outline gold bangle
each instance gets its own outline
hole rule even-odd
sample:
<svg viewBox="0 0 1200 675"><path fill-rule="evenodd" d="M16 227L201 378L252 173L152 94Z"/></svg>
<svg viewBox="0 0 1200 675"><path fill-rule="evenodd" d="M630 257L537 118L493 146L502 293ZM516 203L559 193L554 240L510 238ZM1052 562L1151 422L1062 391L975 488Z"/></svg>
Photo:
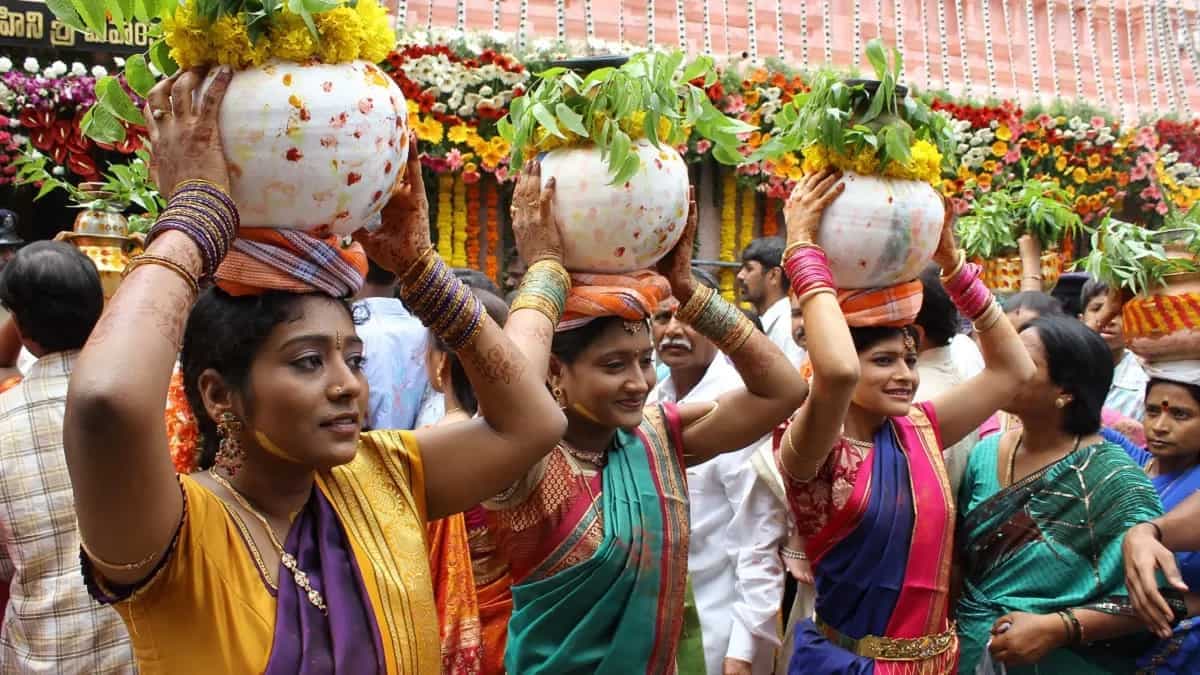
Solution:
<svg viewBox="0 0 1200 675"><path fill-rule="evenodd" d="M951 272L947 274L942 274L940 277L943 284L947 283L956 277L963 268L966 261L965 249L958 249L957 261Z"/></svg>
<svg viewBox="0 0 1200 675"><path fill-rule="evenodd" d="M143 253L133 258L126 266L122 273L123 279L136 269L144 265L156 265L171 270L186 282L193 294L198 295L200 291L197 279L181 264L166 257Z"/></svg>
<svg viewBox="0 0 1200 675"><path fill-rule="evenodd" d="M531 293L521 293L514 301L511 307L511 312L515 312L523 309L531 309L542 314L550 321L552 325L557 325L559 318L557 309L551 301L542 296Z"/></svg>
<svg viewBox="0 0 1200 675"><path fill-rule="evenodd" d="M742 314L736 325L722 341L718 344L718 348L726 355L732 355L742 348L756 330L752 322ZM740 310L736 310L740 315Z"/></svg>
<svg viewBox="0 0 1200 675"><path fill-rule="evenodd" d="M409 266L400 277L402 285L407 285L415 279L418 278L432 266L435 256L434 248L430 247L424 250ZM415 273L414 272L418 267L422 267L420 271Z"/></svg>
<svg viewBox="0 0 1200 675"><path fill-rule="evenodd" d="M819 245L811 241L798 241L787 245L782 255L781 262L788 260L792 254L801 249L806 248L814 248L824 252L824 249Z"/></svg>
<svg viewBox="0 0 1200 675"><path fill-rule="evenodd" d="M836 296L836 292L834 289L827 287L819 287L810 290L797 297L797 303L802 310L807 302L818 295L827 294Z"/></svg>
<svg viewBox="0 0 1200 675"><path fill-rule="evenodd" d="M697 284L691 296L684 305L677 310L675 315L678 320L684 323L691 325L704 309L707 305L711 297L716 294L716 290L702 284Z"/></svg>
<svg viewBox="0 0 1200 675"><path fill-rule="evenodd" d="M993 297L989 306L972 324L977 334L982 334L994 328L1005 315L1002 309Z"/></svg>
<svg viewBox="0 0 1200 675"><path fill-rule="evenodd" d="M80 546L84 552L92 562L111 570L131 571L140 569L153 562L161 553L151 553L142 559L138 561L130 563L112 563L101 558L92 551L80 536Z"/></svg>

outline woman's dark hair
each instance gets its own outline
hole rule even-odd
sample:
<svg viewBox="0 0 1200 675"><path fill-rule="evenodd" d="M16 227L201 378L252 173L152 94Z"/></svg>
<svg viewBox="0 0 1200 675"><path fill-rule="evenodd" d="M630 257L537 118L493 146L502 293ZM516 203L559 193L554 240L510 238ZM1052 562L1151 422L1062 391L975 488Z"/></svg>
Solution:
<svg viewBox="0 0 1200 675"><path fill-rule="evenodd" d="M915 341L918 337L912 325L903 327L865 326L867 327L850 327L851 336L857 353L861 353L871 348L882 341L898 337L902 337L907 334Z"/></svg>
<svg viewBox="0 0 1200 675"><path fill-rule="evenodd" d="M1185 388L1189 393L1196 405L1200 407L1200 385L1186 383L1160 378L1150 378L1147 384L1145 398L1146 402L1150 400L1149 392L1157 384L1167 384L1176 385Z"/></svg>
<svg viewBox="0 0 1200 675"><path fill-rule="evenodd" d="M1055 297L1040 291L1023 291L1010 296L1003 304L1003 308L1006 313L1011 313L1023 309L1035 313L1039 316L1064 316L1065 314L1061 303Z"/></svg>
<svg viewBox="0 0 1200 675"><path fill-rule="evenodd" d="M199 376L210 368L222 376L226 385L248 397L246 386L251 365L274 328L280 324L300 318L302 299L312 296L323 297L342 305L357 325L363 321L347 301L318 294L301 294L279 291L269 291L261 295L232 296L217 288L210 288L201 294L191 311L186 325L180 359L185 393L201 434L199 465L203 469L212 466L219 444L216 423L207 414L198 386Z"/></svg>
<svg viewBox="0 0 1200 675"><path fill-rule="evenodd" d="M455 353L451 351L445 343L434 334L430 333L431 347L439 352L446 354L450 369L451 388L457 400L464 410L471 415L475 415L478 411L478 401L465 369ZM509 309L502 299L495 294L479 288L472 288L473 292L484 306L486 312L498 325L503 326L508 318Z"/></svg>
<svg viewBox="0 0 1200 675"><path fill-rule="evenodd" d="M945 347L958 332L960 323L957 309L940 280L940 267L932 263L920 275L923 291L921 307L914 322L924 330L928 342L937 347Z"/></svg>
<svg viewBox="0 0 1200 675"><path fill-rule="evenodd" d="M1042 315L1026 324L1022 331L1035 329L1046 353L1050 380L1072 396L1071 402L1064 408L1063 431L1074 436L1096 433L1101 424L1101 409L1111 386L1114 369L1110 350L1102 338L1079 321L1071 317Z"/></svg>
<svg viewBox="0 0 1200 675"><path fill-rule="evenodd" d="M11 311L23 336L36 343L48 353L82 349L103 310L104 298L100 276L93 262L75 246L65 242L39 241L20 249L0 272L0 302Z"/></svg>

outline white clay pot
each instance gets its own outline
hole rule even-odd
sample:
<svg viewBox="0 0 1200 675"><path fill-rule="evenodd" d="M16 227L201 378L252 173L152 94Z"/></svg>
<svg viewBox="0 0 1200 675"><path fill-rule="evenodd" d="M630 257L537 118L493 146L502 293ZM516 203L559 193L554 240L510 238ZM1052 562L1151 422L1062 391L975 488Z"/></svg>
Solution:
<svg viewBox="0 0 1200 675"><path fill-rule="evenodd" d="M611 175L598 147L588 146L556 149L545 153L541 160L541 173L543 186L552 176L556 181L554 211L564 236L564 265L569 271L620 274L652 267L672 249L682 236L687 218L689 186L688 167L678 152L665 145L656 149L648 140L640 139L630 150L639 154L641 165L637 173L622 185L610 185Z"/></svg>
<svg viewBox="0 0 1200 675"><path fill-rule="evenodd" d="M885 287L915 279L930 261L939 241L944 220L944 205L940 196L930 184L920 181L902 180L844 172L845 191L824 211L817 241L826 252L836 285L843 289L853 289Z"/></svg>
<svg viewBox="0 0 1200 675"><path fill-rule="evenodd" d="M284 228L343 235L376 222L406 161L408 150L407 106L402 92L387 74L373 64L361 61L332 65L272 61L264 66L235 72L220 109L220 133L230 172L232 194L244 227Z"/></svg>

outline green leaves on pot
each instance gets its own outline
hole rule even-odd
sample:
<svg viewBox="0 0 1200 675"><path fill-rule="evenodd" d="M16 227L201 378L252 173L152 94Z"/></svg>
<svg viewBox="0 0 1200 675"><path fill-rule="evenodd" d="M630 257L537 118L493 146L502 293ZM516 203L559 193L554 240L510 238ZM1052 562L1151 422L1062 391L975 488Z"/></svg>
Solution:
<svg viewBox="0 0 1200 675"><path fill-rule="evenodd" d="M511 146L512 167L520 167L528 156L562 147L592 144L600 149L614 184L625 182L639 171L641 164L635 145L643 138L656 147L679 145L687 141L689 129L712 142L714 158L726 164L738 164L746 159L740 154L738 135L751 132L756 128L726 116L715 108L697 81L705 87L717 80L711 57L701 57L685 65L682 51L669 53L647 52L636 54L620 67L603 67L583 76L563 67L552 67L538 74L538 80L526 94L513 100L508 115L497 123L500 134Z"/></svg>
<svg viewBox="0 0 1200 675"><path fill-rule="evenodd" d="M909 163L913 142L924 140L936 147L942 156L944 166L952 162L956 147L947 118L930 110L925 103L913 97L901 96L898 83L902 70L902 59L898 50L885 48L879 39L869 42L866 51L878 81L844 81L841 75L829 70L820 71L811 79L809 91L796 96L776 114L774 135L751 156L750 161L762 161L816 146L851 159L865 152L875 155L881 173L891 163Z"/></svg>
<svg viewBox="0 0 1200 675"><path fill-rule="evenodd" d="M89 192L84 192L68 181L57 178L51 172L53 166L48 157L28 146L14 164L17 170L13 181L18 185L40 185L35 201L57 190L66 191L73 206L84 208L99 208L105 203L123 211L132 207L141 212L130 218L131 231L139 231L138 224L144 224L148 228L165 207L165 202L150 178L149 169L149 153L144 149L138 150L130 163L111 163L99 182L98 191L106 193L106 197L100 205Z"/></svg>
<svg viewBox="0 0 1200 675"><path fill-rule="evenodd" d="M969 212L958 219L956 225L956 237L968 256L987 259L1016 253L1018 237L1028 233L1038 239L1043 250L1059 245L1064 239L1080 231L1083 226L1081 219L1072 209L1070 196L1058 186L1047 181L1028 180L1005 185L979 195Z"/></svg>
<svg viewBox="0 0 1200 675"><path fill-rule="evenodd" d="M1092 249L1088 256L1078 261L1076 266L1112 286L1117 286L1141 295L1165 285L1165 278L1170 275L1200 271L1197 259L1200 254L1200 203L1185 213L1173 208L1164 219L1163 229L1151 230L1138 225L1108 218L1093 231L1091 239Z"/></svg>

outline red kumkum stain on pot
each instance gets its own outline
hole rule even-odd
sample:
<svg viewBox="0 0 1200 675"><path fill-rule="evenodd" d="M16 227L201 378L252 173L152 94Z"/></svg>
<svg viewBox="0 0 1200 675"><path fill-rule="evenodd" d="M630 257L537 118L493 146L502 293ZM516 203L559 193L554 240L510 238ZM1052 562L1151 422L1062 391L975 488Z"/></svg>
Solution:
<svg viewBox="0 0 1200 675"><path fill-rule="evenodd" d="M393 165L390 161L385 164L385 173L389 173L392 171Z"/></svg>
<svg viewBox="0 0 1200 675"><path fill-rule="evenodd" d="M321 86L323 91L327 93L331 92L333 88L333 83L330 81L324 81Z"/></svg>
<svg viewBox="0 0 1200 675"><path fill-rule="evenodd" d="M619 247L614 250L614 255L619 258L624 256L626 249L625 247Z"/></svg>
<svg viewBox="0 0 1200 675"><path fill-rule="evenodd" d="M332 128L339 129L344 127L348 121L348 117L347 113L343 112L331 119L330 124Z"/></svg>
<svg viewBox="0 0 1200 675"><path fill-rule="evenodd" d="M336 137L331 135L327 135L320 139L320 143L322 147L327 148L336 147L338 143Z"/></svg>
<svg viewBox="0 0 1200 675"><path fill-rule="evenodd" d="M381 198L383 194L382 190L380 190L375 192L372 198L372 202L377 201Z"/></svg>
<svg viewBox="0 0 1200 675"><path fill-rule="evenodd" d="M361 181L362 177L360 174L354 172L350 172L347 177L347 185L353 185Z"/></svg>
<svg viewBox="0 0 1200 675"><path fill-rule="evenodd" d="M301 107L299 112L300 120L306 122L311 120L311 114L309 110L305 107Z"/></svg>
<svg viewBox="0 0 1200 675"><path fill-rule="evenodd" d="M299 161L303 156L299 149L294 147L288 149L285 155L286 159L293 162Z"/></svg>
<svg viewBox="0 0 1200 675"><path fill-rule="evenodd" d="M367 98L361 99L358 103L358 108L361 113L365 115L370 114L374 107L373 99Z"/></svg>

